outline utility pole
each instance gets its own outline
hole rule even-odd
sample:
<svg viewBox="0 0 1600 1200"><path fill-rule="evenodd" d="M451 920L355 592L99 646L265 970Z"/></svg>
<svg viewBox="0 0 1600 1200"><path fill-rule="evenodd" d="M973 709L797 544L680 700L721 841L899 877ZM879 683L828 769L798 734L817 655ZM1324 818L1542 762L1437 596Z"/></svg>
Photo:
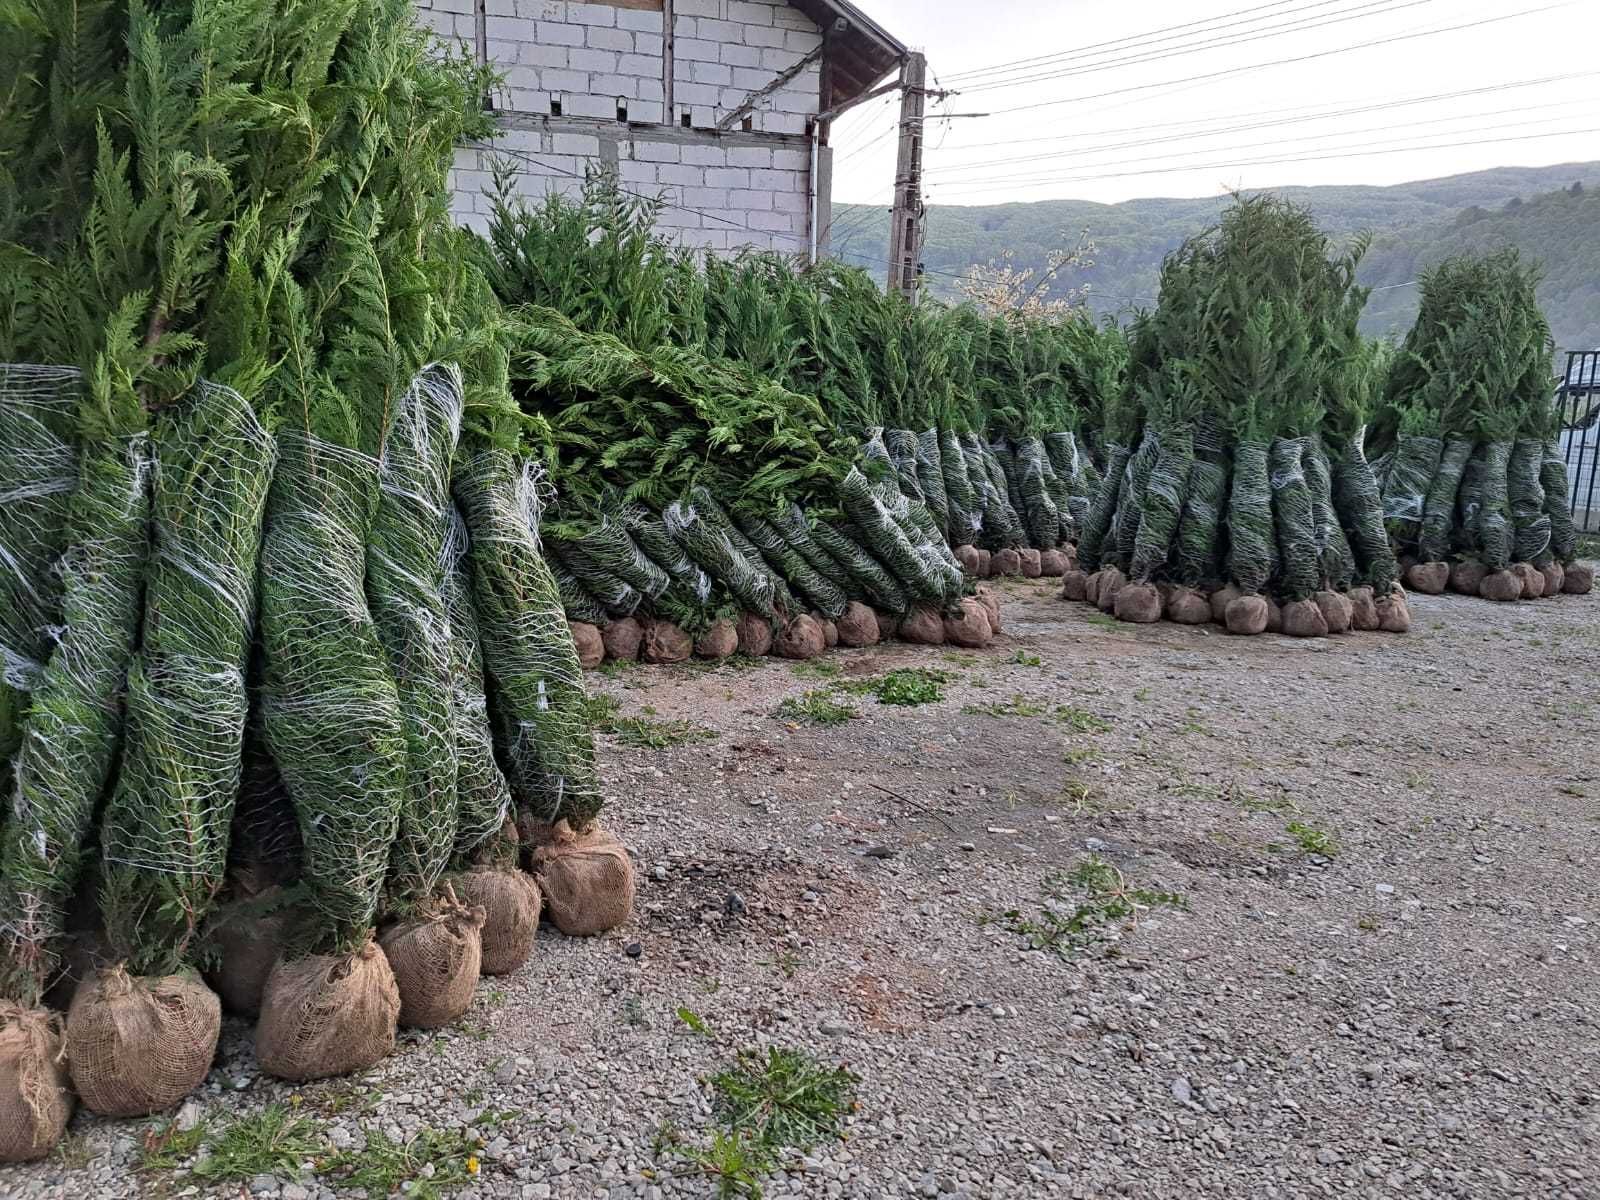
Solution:
<svg viewBox="0 0 1600 1200"><path fill-rule="evenodd" d="M900 88L902 95L898 152L890 236L888 288L915 304L919 287L924 209L922 194L922 159L926 89L926 56L920 52L911 52L902 67Z"/></svg>

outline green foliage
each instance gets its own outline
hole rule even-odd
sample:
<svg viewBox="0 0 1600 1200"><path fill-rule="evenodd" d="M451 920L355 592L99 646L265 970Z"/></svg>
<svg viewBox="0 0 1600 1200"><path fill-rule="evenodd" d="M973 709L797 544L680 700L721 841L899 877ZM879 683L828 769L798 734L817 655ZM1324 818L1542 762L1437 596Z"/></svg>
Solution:
<svg viewBox="0 0 1600 1200"><path fill-rule="evenodd" d="M1069 871L1049 873L1044 882L1045 904L1030 913L1014 908L993 919L1009 931L1025 938L1034 949L1047 950L1063 958L1071 958L1097 943L1110 939L1113 926L1135 927L1145 913L1158 908L1187 909L1187 901L1176 893L1129 886L1120 869L1097 855L1090 855Z"/></svg>
<svg viewBox="0 0 1600 1200"><path fill-rule="evenodd" d="M853 1108L857 1077L843 1068L826 1066L805 1052L773 1046L764 1055L750 1049L739 1053L734 1064L710 1079L722 1120L732 1129L765 1146L805 1149L838 1135L843 1118Z"/></svg>
<svg viewBox="0 0 1600 1200"><path fill-rule="evenodd" d="M326 1151L326 1140L315 1123L282 1104L271 1104L257 1113L237 1118L212 1129L206 1137L203 1150L193 1169L193 1174L200 1179L219 1182L246 1181L261 1174L291 1177L298 1174L304 1162Z"/></svg>
<svg viewBox="0 0 1600 1200"><path fill-rule="evenodd" d="M944 697L943 685L954 677L948 672L929 668L904 668L893 670L880 677L851 681L838 686L855 693L874 696L882 704L894 706L917 706L941 701Z"/></svg>
<svg viewBox="0 0 1600 1200"><path fill-rule="evenodd" d="M776 708L773 715L780 719L827 726L842 724L860 715L852 705L838 701L828 690L814 689L806 691L801 697L787 697Z"/></svg>
<svg viewBox="0 0 1600 1200"><path fill-rule="evenodd" d="M419 1200L434 1200L474 1183L480 1171L478 1153L483 1143L479 1134L467 1129L436 1130L428 1128L405 1140L395 1141L375 1126L364 1127L365 1147L361 1150L340 1151L321 1163L319 1174L335 1182L339 1189L364 1189L369 1198L400 1194Z"/></svg>

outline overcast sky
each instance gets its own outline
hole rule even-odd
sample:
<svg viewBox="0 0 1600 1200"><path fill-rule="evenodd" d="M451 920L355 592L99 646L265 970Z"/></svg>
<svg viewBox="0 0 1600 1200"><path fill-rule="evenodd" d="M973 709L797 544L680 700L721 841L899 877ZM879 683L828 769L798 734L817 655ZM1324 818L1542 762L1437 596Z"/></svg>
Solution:
<svg viewBox="0 0 1600 1200"><path fill-rule="evenodd" d="M1540 165L1600 159L1600 0L1077 0L857 0L861 7L903 41L927 53L932 74L962 94L929 110L990 116L928 123L925 161L929 203L976 204L1055 198L1113 201L1142 196L1205 196L1236 188L1343 183L1385 184L1507 165ZM835 124L836 201L890 203L898 100L892 97L862 105Z"/></svg>

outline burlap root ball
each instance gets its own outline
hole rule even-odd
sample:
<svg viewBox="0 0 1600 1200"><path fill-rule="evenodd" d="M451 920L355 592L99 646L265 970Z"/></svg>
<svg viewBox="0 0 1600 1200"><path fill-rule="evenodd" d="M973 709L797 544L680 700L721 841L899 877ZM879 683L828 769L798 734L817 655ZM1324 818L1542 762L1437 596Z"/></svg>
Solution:
<svg viewBox="0 0 1600 1200"><path fill-rule="evenodd" d="M1014 549L1003 549L993 553L991 561L991 574L995 576L1017 576L1021 574L1021 557L1018 551Z"/></svg>
<svg viewBox="0 0 1600 1200"><path fill-rule="evenodd" d="M733 621L724 619L713 622L695 642L694 652L697 657L709 660L720 660L728 658L739 650L739 638L737 626Z"/></svg>
<svg viewBox="0 0 1600 1200"><path fill-rule="evenodd" d="M990 628L993 633L998 634L1002 631L1001 597L999 592L986 586L980 585L976 590L973 598L983 607L988 618Z"/></svg>
<svg viewBox="0 0 1600 1200"><path fill-rule="evenodd" d="M1593 565L1576 562L1564 564L1563 593L1571 595L1586 595L1592 590L1594 579Z"/></svg>
<svg viewBox="0 0 1600 1200"><path fill-rule="evenodd" d="M1544 578L1544 597L1556 597L1564 592L1565 574L1562 564L1552 561L1539 568Z"/></svg>
<svg viewBox="0 0 1600 1200"><path fill-rule="evenodd" d="M1103 568L1100 574L1100 581L1096 595L1096 603L1101 612L1114 613L1117 595L1127 581L1123 572L1117 567Z"/></svg>
<svg viewBox="0 0 1600 1200"><path fill-rule="evenodd" d="M1296 637L1326 637L1329 632L1328 624L1318 603L1313 599L1291 600L1282 607L1282 630L1286 635Z"/></svg>
<svg viewBox="0 0 1600 1200"><path fill-rule="evenodd" d="M1450 565L1441 561L1420 562L1408 567L1405 573L1405 583L1411 590L1428 595L1439 595L1444 592L1449 582L1450 574Z"/></svg>
<svg viewBox="0 0 1600 1200"><path fill-rule="evenodd" d="M1120 620L1135 623L1154 623L1160 619L1163 608L1162 596L1156 587L1148 583L1129 582L1122 585L1116 592L1113 608L1114 614Z"/></svg>
<svg viewBox="0 0 1600 1200"><path fill-rule="evenodd" d="M454 877L451 883L463 903L484 910L484 922L480 930L481 952L480 973L484 975L503 975L512 973L528 960L535 946L542 904L539 888L533 877L519 869L479 865Z"/></svg>
<svg viewBox="0 0 1600 1200"><path fill-rule="evenodd" d="M635 891L634 871L628 853L619 840L597 825L576 833L564 819L548 829L533 848L532 868L544 899L546 913L560 931L571 936L591 936L621 925L631 915Z"/></svg>
<svg viewBox="0 0 1600 1200"><path fill-rule="evenodd" d="M1051 578L1059 578L1065 575L1069 569L1070 559L1066 553L1058 549L1051 549L1040 552L1040 573L1042 577Z"/></svg>
<svg viewBox="0 0 1600 1200"><path fill-rule="evenodd" d="M915 605L900 622L898 635L901 640L914 644L935 646L943 644L945 636L943 620L939 611L926 605Z"/></svg>
<svg viewBox="0 0 1600 1200"><path fill-rule="evenodd" d="M342 1075L367 1069L386 1057L394 1048L401 1002L393 973L380 947L370 939L356 953L340 955L317 955L278 963L268 980L256 1033L257 1060L264 1072L296 1082Z"/></svg>
<svg viewBox="0 0 1600 1200"><path fill-rule="evenodd" d="M1259 635L1267 630L1269 617L1268 601L1262 596L1241 594L1228 601L1225 612L1225 624L1229 633L1246 636Z"/></svg>
<svg viewBox="0 0 1600 1200"><path fill-rule="evenodd" d="M481 967L481 929L486 915L483 909L460 904L452 891L447 893L429 914L397 922L383 933L379 942L392 972L400 998L399 1024L409 1028L434 1029L454 1022L469 1009Z"/></svg>
<svg viewBox="0 0 1600 1200"><path fill-rule="evenodd" d="M59 1016L43 1008L28 1008L12 1002L0 1002L0 1163L18 1163L42 1159L60 1142L73 1111L73 1097L63 1053L63 1039Z"/></svg>
<svg viewBox="0 0 1600 1200"><path fill-rule="evenodd" d="M944 638L949 644L968 649L980 649L988 645L994 635L987 610L977 599L965 598L960 603L958 613L946 614L943 619Z"/></svg>
<svg viewBox="0 0 1600 1200"><path fill-rule="evenodd" d="M582 668L586 670L597 668L604 661L606 649L601 630L593 624L582 622L569 622L569 630Z"/></svg>
<svg viewBox="0 0 1600 1200"><path fill-rule="evenodd" d="M1349 596L1332 590L1322 590L1315 594L1314 599L1321 612L1329 634L1342 634L1350 631L1352 623L1352 602Z"/></svg>
<svg viewBox="0 0 1600 1200"><path fill-rule="evenodd" d="M1500 602L1510 602L1520 600L1523 593L1523 581L1515 572L1507 570L1489 572L1480 584L1479 593L1483 598Z"/></svg>
<svg viewBox="0 0 1600 1200"><path fill-rule="evenodd" d="M1351 588L1349 594L1351 605L1351 628L1360 631L1378 631L1381 627L1380 615L1377 608L1373 589L1369 586L1359 586Z"/></svg>
<svg viewBox="0 0 1600 1200"><path fill-rule="evenodd" d="M816 658L827 650L826 636L820 624L811 616L802 614L791 619L785 624L774 642L773 649L782 658L802 661Z"/></svg>
<svg viewBox="0 0 1600 1200"><path fill-rule="evenodd" d="M1411 623L1411 617L1405 591L1396 584L1392 592L1376 601L1380 630L1392 633L1408 633Z"/></svg>
<svg viewBox="0 0 1600 1200"><path fill-rule="evenodd" d="M980 556L977 548L969 544L954 547L953 554L965 574L977 577L980 561Z"/></svg>
<svg viewBox="0 0 1600 1200"><path fill-rule="evenodd" d="M1084 601L1087 597L1087 588L1089 576L1081 570L1075 569L1064 572L1062 578L1061 599L1071 601Z"/></svg>
<svg viewBox="0 0 1600 1200"><path fill-rule="evenodd" d="M1021 575L1025 578L1040 578L1042 574L1042 556L1040 550L1033 548L1024 548L1019 551L1019 567Z"/></svg>
<svg viewBox="0 0 1600 1200"><path fill-rule="evenodd" d="M1196 625L1208 623L1211 619L1211 607L1208 599L1197 591L1189 587L1181 586L1173 589L1165 601L1163 613L1166 619L1175 623L1187 625Z"/></svg>
<svg viewBox="0 0 1600 1200"><path fill-rule="evenodd" d="M642 646L642 657L645 662L660 665L669 665L686 661L693 653L693 640L688 633L675 623L662 620L652 620L646 625Z"/></svg>
<svg viewBox="0 0 1600 1200"><path fill-rule="evenodd" d="M173 1107L201 1085L211 1066L220 1032L221 1007L219 998L195 975L135 977L116 965L100 972L79 987L67 1014L65 1043L74 1088L86 1107L102 1116L127 1117L150 1115Z"/></svg>
<svg viewBox="0 0 1600 1200"><path fill-rule="evenodd" d="M836 623L840 645L850 648L860 648L875 645L881 639L878 618L871 608L858 601L851 601Z"/></svg>
<svg viewBox="0 0 1600 1200"><path fill-rule="evenodd" d="M1480 585L1488 573L1488 568L1483 564L1475 560L1464 560L1453 565L1450 571L1450 589L1456 593L1475 597L1479 595Z"/></svg>
<svg viewBox="0 0 1600 1200"><path fill-rule="evenodd" d="M600 632L607 658L622 661L636 661L639 657L644 637L644 631L639 621L631 617L612 621Z"/></svg>
<svg viewBox="0 0 1600 1200"><path fill-rule="evenodd" d="M1544 574L1527 562L1513 563L1511 570L1522 583L1522 599L1540 599L1544 593Z"/></svg>
<svg viewBox="0 0 1600 1200"><path fill-rule="evenodd" d="M1209 601L1213 622L1219 624L1226 625L1226 611L1231 602L1245 594L1235 585L1230 583L1210 594Z"/></svg>
<svg viewBox="0 0 1600 1200"><path fill-rule="evenodd" d="M745 612L740 614L736 624L737 646L738 652L750 657L763 657L770 652L773 642L773 631L771 621L767 618L756 613Z"/></svg>

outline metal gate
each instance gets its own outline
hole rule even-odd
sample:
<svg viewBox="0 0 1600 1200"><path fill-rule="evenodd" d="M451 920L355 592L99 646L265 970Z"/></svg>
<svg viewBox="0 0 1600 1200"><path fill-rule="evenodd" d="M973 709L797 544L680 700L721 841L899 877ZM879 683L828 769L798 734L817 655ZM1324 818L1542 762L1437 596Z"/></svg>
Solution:
<svg viewBox="0 0 1600 1200"><path fill-rule="evenodd" d="M1566 352L1566 368L1557 395L1557 408L1561 418L1560 449L1566 462L1571 492L1569 502L1577 528L1584 532L1600 532L1600 350Z"/></svg>

